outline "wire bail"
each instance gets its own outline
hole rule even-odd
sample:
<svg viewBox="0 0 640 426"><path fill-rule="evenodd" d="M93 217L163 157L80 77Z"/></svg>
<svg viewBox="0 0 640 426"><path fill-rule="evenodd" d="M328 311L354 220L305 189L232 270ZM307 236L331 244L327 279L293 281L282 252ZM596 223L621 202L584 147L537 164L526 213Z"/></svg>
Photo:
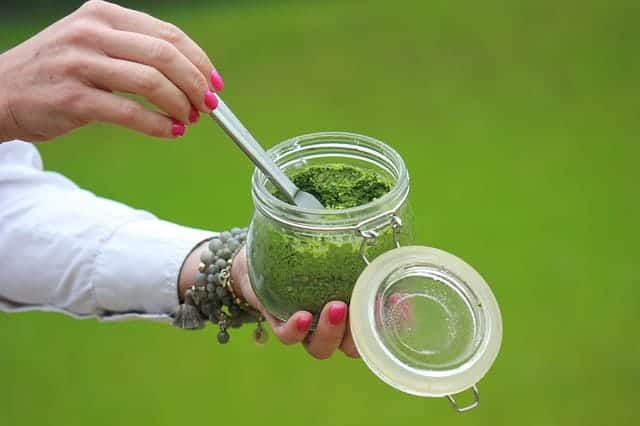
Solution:
<svg viewBox="0 0 640 426"><path fill-rule="evenodd" d="M479 390L476 385L473 385L472 388L474 399L472 403L466 406L462 407L459 406L456 401L452 395L447 395L446 397L449 401L455 411L459 413L464 413L470 411L479 406L480 402Z"/></svg>
<svg viewBox="0 0 640 426"><path fill-rule="evenodd" d="M371 229L362 229L368 222L361 223L358 227L358 232L363 239L360 246L359 254L366 265L371 263L366 254L367 247L375 245L378 239L380 231L390 226L392 227L394 241L396 248L400 248L400 234L403 223L401 218L394 212L391 212L389 222L381 224Z"/></svg>

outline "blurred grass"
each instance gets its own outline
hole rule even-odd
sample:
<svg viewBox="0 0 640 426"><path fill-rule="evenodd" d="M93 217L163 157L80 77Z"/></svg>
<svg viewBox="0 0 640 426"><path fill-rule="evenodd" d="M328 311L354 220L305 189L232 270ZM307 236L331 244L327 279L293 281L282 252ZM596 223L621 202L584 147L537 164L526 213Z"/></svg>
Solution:
<svg viewBox="0 0 640 426"><path fill-rule="evenodd" d="M338 356L327 362L314 362L299 348L272 343L259 350L249 343L250 329L241 330L228 348L216 345L213 331L192 334L149 323L102 324L41 313L0 316L0 425L214 424L224 422L271 425L503 424L560 425L633 424L638 381L640 298L636 268L640 245L639 155L640 107L639 7L636 1L421 2L400 0L392 3L377 1L245 2L217 7L207 3L187 9L146 7L149 11L184 28L213 58L226 80L225 99L267 146L300 133L323 130L348 130L372 135L396 147L406 160L412 176L412 197L420 242L454 252L474 265L489 281L501 305L505 329L502 353L481 384L482 408L468 415L455 415L444 400L409 397L382 384L361 364ZM47 168L64 173L84 187L183 224L218 229L244 224L250 219L249 164L214 124L204 119L179 142L157 141L107 126L93 125L41 147ZM0 48L6 48L44 25L36 20L3 25Z"/></svg>

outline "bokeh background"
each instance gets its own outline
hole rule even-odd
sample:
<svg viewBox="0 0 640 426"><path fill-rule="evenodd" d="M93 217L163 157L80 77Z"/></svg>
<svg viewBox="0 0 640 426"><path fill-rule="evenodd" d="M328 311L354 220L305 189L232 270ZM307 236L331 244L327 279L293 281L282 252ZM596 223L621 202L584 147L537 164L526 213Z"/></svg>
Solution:
<svg viewBox="0 0 640 426"><path fill-rule="evenodd" d="M254 1L126 2L179 25L207 50L225 78L224 98L267 147L294 135L323 130L343 130L368 134L393 145L404 157L412 175L412 196L420 242L456 253L479 269L493 288L502 309L505 332L502 350L492 370L481 382L482 407L466 415L455 414L444 399L425 399L404 395L383 384L361 363L338 355L326 362L313 361L300 347L284 347L274 340L261 349L251 344L249 327L233 336L233 345L218 346L213 329L189 334L160 324L140 322L108 324L45 313L0 314L0 425L173 425L242 424L265 425L572 425L637 424L640 374L640 281L638 273L640 222L640 5L636 0L422 1ZM62 172L84 187L179 223L218 230L248 223L252 210L249 188L250 165L211 120L204 119L177 142L158 141L109 126L93 125L40 147L47 169ZM72 10L78 2L25 0L0 6L0 49L5 50Z"/></svg>

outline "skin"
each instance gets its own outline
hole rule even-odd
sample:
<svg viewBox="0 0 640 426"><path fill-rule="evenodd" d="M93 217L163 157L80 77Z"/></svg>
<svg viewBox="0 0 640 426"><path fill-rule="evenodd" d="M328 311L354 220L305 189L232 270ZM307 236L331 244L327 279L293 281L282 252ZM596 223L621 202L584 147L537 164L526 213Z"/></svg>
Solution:
<svg viewBox="0 0 640 426"><path fill-rule="evenodd" d="M91 0L70 15L60 20L25 42L0 55L0 142L17 139L34 142L48 141L92 122L106 122L159 138L175 138L176 120L183 123L195 122L199 112L210 112L204 97L211 99L213 91L221 89L221 78L216 85L210 77L215 68L203 50L176 26L145 14L102 1ZM323 309L317 330L310 334L311 313L299 311L286 322L279 321L265 311L254 294L249 283L246 256L243 249L234 261L231 273L237 293L263 314L282 343L287 345L301 343L314 358L328 359L338 348L351 357L358 356L349 332L346 304L342 302L330 302ZM199 261L200 249L194 251L186 260L179 281L180 295L192 284ZM128 93L142 96L161 111L147 109L141 103L117 93Z"/></svg>
<svg viewBox="0 0 640 426"><path fill-rule="evenodd" d="M359 356L350 333L350 329L348 325L348 311L347 306L344 302L338 301L329 302L323 309L316 330L309 334L308 327L302 331L298 327L298 321L306 322L310 326L312 317L311 313L304 311L296 312L287 322L282 322L266 311L257 298L251 287L248 274L246 255L246 250L243 248L234 259L231 271L231 277L235 292L253 307L260 311L269 323L274 333L283 344L290 345L301 343L310 355L318 359L328 359L338 350L352 358L358 358ZM204 244L191 253L186 260L179 281L179 291L181 299L185 292L194 282L201 251L204 249ZM346 314L339 322L334 323L330 320L332 308L336 314L343 310Z"/></svg>
<svg viewBox="0 0 640 426"><path fill-rule="evenodd" d="M205 102L205 94L210 90L209 81L214 66L200 47L177 27L145 14L102 1L89 1L72 14L53 24L27 41L0 55L0 142L16 138L32 142L47 141L91 122L107 122L128 128L155 137L172 138L173 119L187 124L193 107L198 112L210 112ZM165 114L146 108L140 103L117 94L117 92L131 93L145 98Z"/></svg>

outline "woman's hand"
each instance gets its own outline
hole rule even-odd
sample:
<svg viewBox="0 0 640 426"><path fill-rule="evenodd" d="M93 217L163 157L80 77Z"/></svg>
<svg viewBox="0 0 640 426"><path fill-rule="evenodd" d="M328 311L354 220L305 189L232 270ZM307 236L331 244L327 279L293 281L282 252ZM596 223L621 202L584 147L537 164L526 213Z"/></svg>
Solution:
<svg viewBox="0 0 640 426"><path fill-rule="evenodd" d="M202 49L177 27L145 14L102 1L92 0L70 15L55 23L27 41L0 55L0 141L19 139L30 141L43 141L52 139L73 129L95 121L111 123L156 137L171 138L184 135L184 124L197 121L200 112L209 112L216 107L218 100L212 92L222 90L223 81ZM139 95L145 98L162 112L154 111L131 99L113 93L121 92Z"/></svg>
<svg viewBox="0 0 640 426"><path fill-rule="evenodd" d="M329 302L322 311L315 331L308 333L313 319L311 312L299 311L285 322L280 321L268 312L258 300L249 282L248 269L246 255L246 248L242 248L233 261L231 276L236 292L252 306L262 313L281 342L288 345L302 343L308 352L314 357L320 359L327 359L338 349L345 353L348 357L358 358L359 356L350 333L348 321L348 307L344 302L338 301Z"/></svg>
<svg viewBox="0 0 640 426"><path fill-rule="evenodd" d="M304 311L296 312L287 322L282 322L269 313L258 300L250 285L246 255L246 247L241 250L234 258L231 272L231 276L235 292L261 313L269 323L273 331L282 343L289 345L301 343L312 356L319 359L329 358L338 348L349 357L358 358L359 356L350 333L347 304L340 301L334 301L327 304L322 311L315 331L310 333L310 328L313 321L312 313ZM185 260L179 280L179 292L181 297L193 284L200 259L200 253L206 243L192 252Z"/></svg>

